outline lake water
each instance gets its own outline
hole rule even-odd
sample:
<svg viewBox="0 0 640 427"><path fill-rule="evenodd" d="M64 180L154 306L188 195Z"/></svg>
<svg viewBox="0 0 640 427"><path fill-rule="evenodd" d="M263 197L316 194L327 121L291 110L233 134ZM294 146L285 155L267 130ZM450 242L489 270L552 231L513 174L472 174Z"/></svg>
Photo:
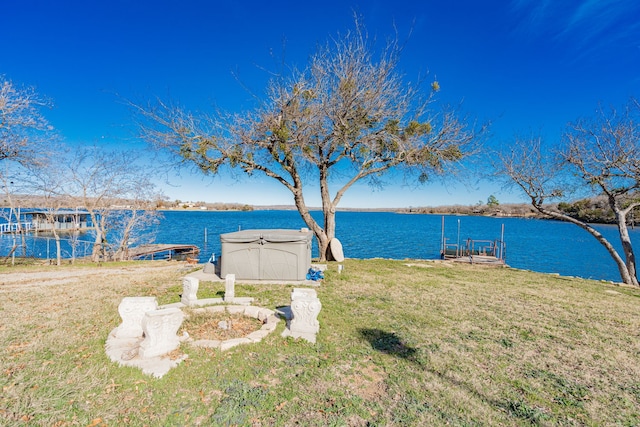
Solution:
<svg viewBox="0 0 640 427"><path fill-rule="evenodd" d="M571 276L619 281L619 274L617 268L604 248L589 234L575 225L557 221L516 218L503 218L467 216L445 216L445 237L454 242L458 240L458 222L461 243L468 238L479 240L494 240L500 238L503 224L506 247L506 261L511 267ZM336 236L342 243L346 258L382 258L403 259L407 258L428 259L439 258L442 229L442 215L402 214L383 212L336 212L337 227ZM300 228L306 226L296 211L206 212L194 212L168 211L165 215L157 234L157 242L195 244L203 250L201 256L203 260L212 253L220 254L221 250L219 234L254 228ZM606 237L618 247L616 226L596 226ZM636 248L640 243L640 230L630 230ZM314 219L321 220L321 212L313 212ZM313 256L317 256L317 249L314 242Z"/></svg>
<svg viewBox="0 0 640 427"><path fill-rule="evenodd" d="M463 242L468 238L479 240L499 240L503 224L506 245L506 261L511 267L570 276L619 281L617 268L607 252L591 235L574 225L557 221L515 218L504 218L445 215L445 236L452 242ZM439 258L442 227L442 215L400 214L385 212L338 212L336 237L342 242L345 256L353 258L430 259ZM256 210L248 212L228 211L164 211L164 216L156 230L156 243L194 244L201 248L200 260L205 261L212 253L221 254L219 234L248 229L275 228L297 229L306 226L296 211L266 211ZM615 246L619 248L616 226L596 226ZM640 248L640 230L630 230L634 247ZM6 255L9 236L4 235L0 242L0 255ZM41 245L33 250L39 257L47 257L46 249ZM321 220L321 212L311 212L316 220ZM313 257L317 256L317 248L314 240ZM50 256L54 253L51 245Z"/></svg>

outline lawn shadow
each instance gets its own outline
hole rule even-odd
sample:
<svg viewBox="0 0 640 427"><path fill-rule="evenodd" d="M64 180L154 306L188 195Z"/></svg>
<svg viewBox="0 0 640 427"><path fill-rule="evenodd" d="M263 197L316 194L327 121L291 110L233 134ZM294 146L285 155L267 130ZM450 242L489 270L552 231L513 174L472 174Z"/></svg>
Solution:
<svg viewBox="0 0 640 427"><path fill-rule="evenodd" d="M495 399L489 396L482 391L477 389L473 384L459 379L446 370L441 371L431 366L428 362L428 356L425 358L423 351L419 348L408 346L402 340L395 332L388 332L378 329L357 329L361 336L367 340L374 349L383 353L411 361L431 374L439 378L445 384L449 384L450 387L458 388L474 396L491 406L497 408L501 411L507 411L510 415L528 419L529 420L533 419L537 422L540 417L538 413L529 413L530 407L518 400L513 401L508 399Z"/></svg>
<svg viewBox="0 0 640 427"><path fill-rule="evenodd" d="M397 357L409 360L418 364L422 364L418 357L418 350L405 344L399 336L394 332L388 332L378 329L369 329L367 328L358 330L361 336L366 339L375 350Z"/></svg>

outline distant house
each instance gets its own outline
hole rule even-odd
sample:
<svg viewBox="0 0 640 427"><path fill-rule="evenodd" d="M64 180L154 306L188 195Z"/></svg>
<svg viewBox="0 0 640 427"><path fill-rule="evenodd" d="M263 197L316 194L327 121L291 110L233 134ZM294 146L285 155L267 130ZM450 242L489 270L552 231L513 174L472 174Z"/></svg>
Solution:
<svg viewBox="0 0 640 427"><path fill-rule="evenodd" d="M54 212L50 212L45 210L31 210L27 211L22 211L26 220L31 223L31 231L38 232L45 232L54 230L65 231L81 231L94 227L92 226L89 212L84 210L59 210Z"/></svg>

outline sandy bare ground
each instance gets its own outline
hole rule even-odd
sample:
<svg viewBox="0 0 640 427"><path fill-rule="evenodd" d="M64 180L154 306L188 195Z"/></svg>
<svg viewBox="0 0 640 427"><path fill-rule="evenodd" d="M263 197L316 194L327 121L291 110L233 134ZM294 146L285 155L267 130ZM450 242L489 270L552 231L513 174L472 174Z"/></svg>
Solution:
<svg viewBox="0 0 640 427"><path fill-rule="evenodd" d="M122 267L81 267L77 268L69 267L52 267L45 271L29 271L0 274L0 293L31 290L32 288L78 283L82 282L93 283L104 281L105 279L112 280L120 278L130 280L135 280L144 277L150 273L168 273L182 270L184 267L182 263L172 262L164 262L156 264L130 266Z"/></svg>

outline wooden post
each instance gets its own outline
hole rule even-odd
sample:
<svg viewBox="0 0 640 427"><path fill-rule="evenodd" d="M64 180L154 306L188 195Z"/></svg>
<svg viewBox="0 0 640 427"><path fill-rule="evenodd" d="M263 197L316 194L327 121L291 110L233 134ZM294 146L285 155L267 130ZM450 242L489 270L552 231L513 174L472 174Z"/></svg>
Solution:
<svg viewBox="0 0 640 427"><path fill-rule="evenodd" d="M443 214L442 218L441 233L441 254L443 258L444 258L446 254L445 251L445 245L444 228L445 218Z"/></svg>

